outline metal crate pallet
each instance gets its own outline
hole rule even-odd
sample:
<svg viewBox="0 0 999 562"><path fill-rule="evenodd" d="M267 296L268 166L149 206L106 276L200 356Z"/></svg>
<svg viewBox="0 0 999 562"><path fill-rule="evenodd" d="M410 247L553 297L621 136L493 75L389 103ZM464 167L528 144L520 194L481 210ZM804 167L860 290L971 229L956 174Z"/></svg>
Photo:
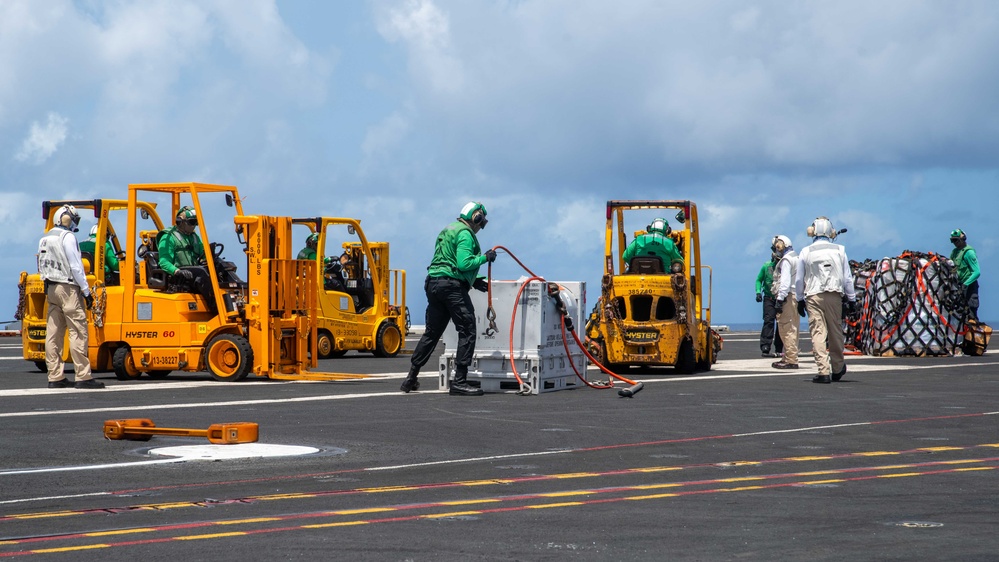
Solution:
<svg viewBox="0 0 999 562"><path fill-rule="evenodd" d="M530 387L530 394L536 394L565 390L585 386L574 373L567 357L553 355L548 357L521 359L516 360L519 375ZM509 359L492 356L474 359L469 369L467 380L471 386L479 386L484 392L491 393L517 392L521 390L516 378L509 369ZM448 388L455 369L454 355L446 353L440 357L439 374L440 389ZM586 362L585 356L580 353L571 357L578 371L585 376Z"/></svg>

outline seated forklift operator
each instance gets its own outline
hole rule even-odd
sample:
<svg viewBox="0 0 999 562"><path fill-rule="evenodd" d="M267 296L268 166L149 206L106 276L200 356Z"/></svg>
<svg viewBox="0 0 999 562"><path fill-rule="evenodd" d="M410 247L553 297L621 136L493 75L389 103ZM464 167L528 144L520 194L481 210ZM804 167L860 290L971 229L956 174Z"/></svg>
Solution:
<svg viewBox="0 0 999 562"><path fill-rule="evenodd" d="M623 255L624 264L630 264L632 259L638 257L652 257L657 258L661 261L663 273L669 272L674 263L683 264L683 259L674 242L670 237L671 229L665 218L656 218L647 226L646 233L636 237L628 246Z"/></svg>
<svg viewBox="0 0 999 562"><path fill-rule="evenodd" d="M200 265L206 262L202 243L196 231L198 221L195 210L188 206L184 206L178 212L175 218L175 225L163 231L158 238L157 249L159 254L158 265L177 282L191 282L195 277L191 270L181 268Z"/></svg>
<svg viewBox="0 0 999 562"><path fill-rule="evenodd" d="M204 250L201 239L196 232L198 222L196 211L188 206L184 206L177 213L174 226L162 231L158 237L157 248L159 254L158 265L171 277L171 281L175 288L167 291L196 292L203 296L210 311L216 310L214 291L207 268Z"/></svg>

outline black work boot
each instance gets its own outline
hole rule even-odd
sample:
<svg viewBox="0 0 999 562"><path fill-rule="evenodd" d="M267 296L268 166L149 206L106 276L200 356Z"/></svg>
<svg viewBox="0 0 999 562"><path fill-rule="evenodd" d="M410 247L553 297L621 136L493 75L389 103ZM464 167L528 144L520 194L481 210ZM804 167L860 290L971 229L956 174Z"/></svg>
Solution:
<svg viewBox="0 0 999 562"><path fill-rule="evenodd" d="M455 376L450 386L449 395L474 396L480 396L484 394L483 389L470 386L467 382L467 367L459 365L456 370Z"/></svg>
<svg viewBox="0 0 999 562"><path fill-rule="evenodd" d="M420 384L417 377L419 372L419 368L412 366L406 378L401 385L400 390L405 393L409 393L411 391L418 391Z"/></svg>

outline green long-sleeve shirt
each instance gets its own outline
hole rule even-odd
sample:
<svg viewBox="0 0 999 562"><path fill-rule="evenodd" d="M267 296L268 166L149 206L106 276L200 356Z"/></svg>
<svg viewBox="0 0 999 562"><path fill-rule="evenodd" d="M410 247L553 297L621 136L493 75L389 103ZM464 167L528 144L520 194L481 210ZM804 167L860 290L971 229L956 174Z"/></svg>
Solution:
<svg viewBox="0 0 999 562"><path fill-rule="evenodd" d="M761 293L767 297L773 297L772 289L774 272L776 264L773 260L771 260L764 263L759 272L756 279L755 290L756 293Z"/></svg>
<svg viewBox="0 0 999 562"><path fill-rule="evenodd" d="M119 262L112 245L110 241L106 241L105 246L105 254L104 269L106 274L114 271L118 271L119 267ZM96 257L95 249L96 243L95 238L91 238L79 244L80 250L82 252L87 252Z"/></svg>
<svg viewBox="0 0 999 562"><path fill-rule="evenodd" d="M970 246L966 246L960 249L956 248L952 251L950 258L954 263L956 267L956 272L961 283L967 286L978 280L981 274L976 251Z"/></svg>
<svg viewBox="0 0 999 562"><path fill-rule="evenodd" d="M636 237L628 246L623 255L624 263L628 265L635 256L647 256L660 257L665 272L670 271L671 264L675 262L683 263L683 259L672 239L657 233L648 233Z"/></svg>
<svg viewBox="0 0 999 562"><path fill-rule="evenodd" d="M186 235L178 230L176 226L172 226L164 231L159 237L158 246L159 258L158 262L161 268L168 274L173 275L179 267L197 265L205 256L204 249L197 233Z"/></svg>
<svg viewBox="0 0 999 562"><path fill-rule="evenodd" d="M436 239L434 256L428 270L428 277L448 277L467 282L470 288L478 275L479 267L487 261L487 256L480 254L480 247L477 238L469 226L460 221L455 221L443 229Z"/></svg>

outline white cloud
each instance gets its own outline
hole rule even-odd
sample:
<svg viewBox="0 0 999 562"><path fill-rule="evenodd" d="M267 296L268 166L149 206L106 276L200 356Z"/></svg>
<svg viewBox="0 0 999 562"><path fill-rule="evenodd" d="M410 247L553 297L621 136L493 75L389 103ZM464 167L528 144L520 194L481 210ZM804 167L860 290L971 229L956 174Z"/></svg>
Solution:
<svg viewBox="0 0 999 562"><path fill-rule="evenodd" d="M29 134L24 140L15 156L16 160L37 165L43 163L53 155L66 140L68 132L68 119L54 112L49 112L43 124L36 121L31 124Z"/></svg>
<svg viewBox="0 0 999 562"><path fill-rule="evenodd" d="M992 103L999 88L999 67L971 63L999 50L999 18L991 3L980 0L954 5L913 1L806 3L725 1L705 3L640 1L617 4L596 0L554 0L543 2L468 3L462 0L404 0L383 9L378 28L387 39L404 43L425 121L452 132L449 149L477 154L483 167L509 174L531 174L541 167L557 166L578 177L627 173L651 177L695 171L738 173L762 169L825 169L856 165L944 166L967 161L994 161L990 147L999 142L999 121ZM461 69L460 97L426 76L457 75L442 69Z"/></svg>
<svg viewBox="0 0 999 562"><path fill-rule="evenodd" d="M410 63L412 72L435 92L450 96L463 90L464 74L461 61L452 49L449 14L438 7L432 0L407 0L400 5L382 10L379 15L378 26L379 31L389 42L401 41L406 45L410 53Z"/></svg>

